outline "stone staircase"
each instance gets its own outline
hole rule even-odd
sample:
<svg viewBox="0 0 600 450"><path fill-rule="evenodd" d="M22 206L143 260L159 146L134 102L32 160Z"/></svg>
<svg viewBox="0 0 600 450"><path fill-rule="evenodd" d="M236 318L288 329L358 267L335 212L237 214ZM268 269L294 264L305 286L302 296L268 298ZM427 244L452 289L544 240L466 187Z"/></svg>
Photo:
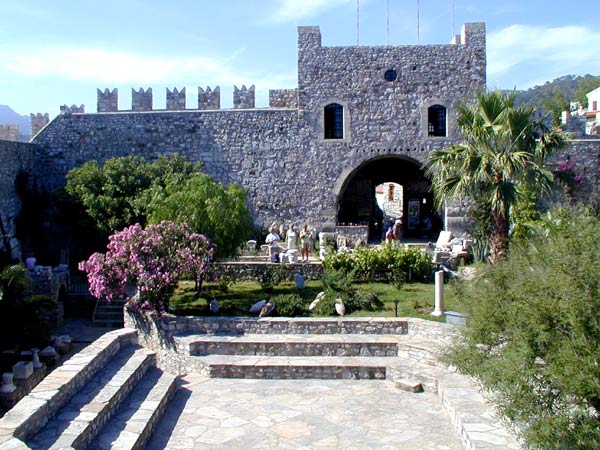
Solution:
<svg viewBox="0 0 600 450"><path fill-rule="evenodd" d="M415 392L426 387L435 391L435 374L440 343L430 338L406 335L406 328L399 323L392 327L376 327L372 320L312 320L303 322L299 319L282 329L282 322L273 327L251 324L249 333L234 332L210 334L174 334L174 342L178 353L184 358L186 367L190 370L209 377L228 378L303 379L390 379L398 382L399 388Z"/></svg>
<svg viewBox="0 0 600 450"><path fill-rule="evenodd" d="M176 390L176 377L166 373L156 367L156 354L137 345L137 331L130 329L122 329L107 333L50 373L29 395L22 400L0 420L0 449L108 449L142 449Z"/></svg>
<svg viewBox="0 0 600 450"><path fill-rule="evenodd" d="M96 302L92 317L92 321L95 325L100 326L118 328L123 327L124 321L124 316L123 311L125 300L117 300L113 302L98 299Z"/></svg>

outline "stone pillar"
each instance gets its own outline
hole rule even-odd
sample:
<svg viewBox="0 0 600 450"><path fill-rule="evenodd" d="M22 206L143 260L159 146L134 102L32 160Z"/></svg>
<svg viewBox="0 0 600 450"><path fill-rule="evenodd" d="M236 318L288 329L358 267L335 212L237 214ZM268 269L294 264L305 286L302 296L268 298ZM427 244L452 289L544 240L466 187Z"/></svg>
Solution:
<svg viewBox="0 0 600 450"><path fill-rule="evenodd" d="M34 114L30 114L31 126L31 137L33 137L39 133L49 122L49 114L47 113L43 114L39 113Z"/></svg>
<svg viewBox="0 0 600 450"><path fill-rule="evenodd" d="M202 87L198 87L198 109L203 110L216 110L220 109L220 87L218 86L213 90L208 86L205 91Z"/></svg>
<svg viewBox="0 0 600 450"><path fill-rule="evenodd" d="M234 85L233 104L234 109L251 109L255 107L255 85L253 85L248 89L244 84L240 90Z"/></svg>
<svg viewBox="0 0 600 450"><path fill-rule="evenodd" d="M430 314L433 316L444 316L444 271L440 270L435 273L435 304L434 311Z"/></svg>
<svg viewBox="0 0 600 450"><path fill-rule="evenodd" d="M166 110L186 110L186 88L184 87L183 89L179 90L175 87L172 92L168 87L166 90Z"/></svg>
<svg viewBox="0 0 600 450"><path fill-rule="evenodd" d="M153 105L152 106L153 95L151 87L145 90L141 87L138 92L132 88L132 111L152 111Z"/></svg>
<svg viewBox="0 0 600 450"><path fill-rule="evenodd" d="M106 112L118 112L118 89L114 88L111 92L107 88L103 91L97 89L97 113Z"/></svg>

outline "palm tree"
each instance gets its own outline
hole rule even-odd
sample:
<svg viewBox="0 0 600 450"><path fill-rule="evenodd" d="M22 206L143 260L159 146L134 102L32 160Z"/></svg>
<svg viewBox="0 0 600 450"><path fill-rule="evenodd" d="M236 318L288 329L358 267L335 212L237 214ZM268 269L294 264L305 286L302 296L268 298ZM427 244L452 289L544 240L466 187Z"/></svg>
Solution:
<svg viewBox="0 0 600 450"><path fill-rule="evenodd" d="M505 257L507 253L510 222L510 207L517 207L527 191L531 189L540 194L548 192L553 185L553 174L543 164L555 149L565 146L567 138L561 131L549 129L542 121L534 120L532 107L515 107L515 93L479 92L476 104L459 104L457 123L464 139L462 143L434 151L430 154L425 164L427 174L431 177L435 199L438 206L442 207L447 200L458 200L466 197L490 206L490 214L492 225L491 246L491 262Z"/></svg>
<svg viewBox="0 0 600 450"><path fill-rule="evenodd" d="M8 303L11 305L15 302L16 298L22 293L31 287L31 280L24 266L20 264L5 267L1 272L0 270L0 301L3 300L5 304Z"/></svg>

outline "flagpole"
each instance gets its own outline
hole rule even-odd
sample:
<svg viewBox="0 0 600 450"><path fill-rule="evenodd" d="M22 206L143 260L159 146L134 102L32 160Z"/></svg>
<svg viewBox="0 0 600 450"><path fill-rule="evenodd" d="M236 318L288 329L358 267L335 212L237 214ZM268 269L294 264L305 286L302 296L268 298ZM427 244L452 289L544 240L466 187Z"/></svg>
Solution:
<svg viewBox="0 0 600 450"><path fill-rule="evenodd" d="M356 26L357 42L357 46L359 46L360 45L359 32L360 31L359 26L359 0L356 0Z"/></svg>
<svg viewBox="0 0 600 450"><path fill-rule="evenodd" d="M452 34L451 35L451 39L454 39L455 33L455 10L454 6L455 6L454 0L451 0L451 30Z"/></svg>
<svg viewBox="0 0 600 450"><path fill-rule="evenodd" d="M417 0L417 44L420 44L420 13L419 4L419 0Z"/></svg>
<svg viewBox="0 0 600 450"><path fill-rule="evenodd" d="M390 36L389 17L389 0L386 0L386 17L387 35L387 44L389 47L390 43Z"/></svg>

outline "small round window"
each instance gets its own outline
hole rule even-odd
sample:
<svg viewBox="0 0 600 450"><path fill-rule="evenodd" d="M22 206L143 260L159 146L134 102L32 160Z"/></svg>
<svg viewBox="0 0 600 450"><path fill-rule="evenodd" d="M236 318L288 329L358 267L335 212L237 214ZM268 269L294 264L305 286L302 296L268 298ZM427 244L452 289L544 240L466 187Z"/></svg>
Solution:
<svg viewBox="0 0 600 450"><path fill-rule="evenodd" d="M391 69L385 72L384 77L386 81L391 82L395 81L397 78L397 73L395 70Z"/></svg>

